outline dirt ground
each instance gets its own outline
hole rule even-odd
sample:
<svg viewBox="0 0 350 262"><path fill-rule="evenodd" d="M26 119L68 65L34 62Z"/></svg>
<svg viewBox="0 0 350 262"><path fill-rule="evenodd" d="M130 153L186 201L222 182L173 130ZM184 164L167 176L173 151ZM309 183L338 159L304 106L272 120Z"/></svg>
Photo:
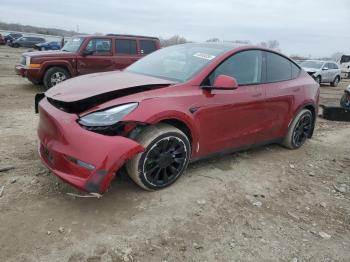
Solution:
<svg viewBox="0 0 350 262"><path fill-rule="evenodd" d="M0 46L0 168L13 167L10 171L0 172L0 189L4 187L0 201L0 261L157 261L350 261L350 123L332 122L319 119L314 137L298 150L288 150L277 145L272 145L191 164L186 174L168 189L155 192L144 192L126 176L117 177L113 183L111 190L100 199L70 197L67 193L78 192L49 173L38 158L36 129L38 118L34 113L34 94L43 89L15 75L13 68L23 50ZM342 91L350 82L343 81L338 88L321 86L322 102L338 104Z"/></svg>

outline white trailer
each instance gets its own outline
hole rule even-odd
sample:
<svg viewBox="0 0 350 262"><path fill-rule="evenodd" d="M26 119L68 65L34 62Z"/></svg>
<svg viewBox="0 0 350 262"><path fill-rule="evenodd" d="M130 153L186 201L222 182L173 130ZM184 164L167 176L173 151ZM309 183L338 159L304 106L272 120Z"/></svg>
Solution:
<svg viewBox="0 0 350 262"><path fill-rule="evenodd" d="M338 61L339 66L340 66L342 77L343 78L350 78L350 54L346 55L342 55Z"/></svg>

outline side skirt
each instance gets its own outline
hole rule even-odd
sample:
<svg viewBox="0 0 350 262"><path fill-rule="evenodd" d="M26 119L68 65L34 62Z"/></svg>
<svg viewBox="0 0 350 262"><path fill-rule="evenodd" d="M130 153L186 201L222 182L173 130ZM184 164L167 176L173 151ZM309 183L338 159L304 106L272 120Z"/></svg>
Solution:
<svg viewBox="0 0 350 262"><path fill-rule="evenodd" d="M256 148L259 147L270 144L278 144L282 142L284 138L282 137L283 138L279 138L271 140L261 142L247 145L240 147L236 148L232 148L217 152L211 153L207 155L199 157L193 158L190 161L191 163L203 160L212 159L210 158L218 157L233 153L247 150L248 149Z"/></svg>

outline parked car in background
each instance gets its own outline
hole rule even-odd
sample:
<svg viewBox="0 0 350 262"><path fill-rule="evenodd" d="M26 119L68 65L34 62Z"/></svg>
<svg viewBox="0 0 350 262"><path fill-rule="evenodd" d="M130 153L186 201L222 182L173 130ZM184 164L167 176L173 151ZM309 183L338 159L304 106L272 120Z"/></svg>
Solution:
<svg viewBox="0 0 350 262"><path fill-rule="evenodd" d="M27 78L35 84L43 83L47 89L69 78L85 74L115 70L119 70L123 69L144 56L160 48L160 42L158 38L142 36L121 35L89 36L74 36L65 44L61 51L53 52L32 52L24 53L20 60L20 64L16 66L16 72L22 76Z"/></svg>
<svg viewBox="0 0 350 262"><path fill-rule="evenodd" d="M31 37L21 37L15 40L9 44L9 46L14 47L23 47L34 48L36 44L40 43L44 43L45 41L45 39L40 37L33 37L29 36Z"/></svg>
<svg viewBox="0 0 350 262"><path fill-rule="evenodd" d="M12 43L14 41L23 36L22 34L18 33L11 33L7 35L3 38L5 38L5 42L8 44Z"/></svg>
<svg viewBox="0 0 350 262"><path fill-rule="evenodd" d="M35 49L43 51L48 50L57 50L61 49L61 45L60 42L56 41L52 41L48 42L40 43L34 45L34 47Z"/></svg>
<svg viewBox="0 0 350 262"><path fill-rule="evenodd" d="M342 55L338 62L340 66L343 78L350 78L350 54L348 55Z"/></svg>
<svg viewBox="0 0 350 262"><path fill-rule="evenodd" d="M341 71L338 66L337 63L329 61L311 60L306 60L302 62L301 61L300 66L314 78L316 82L320 84L323 83L330 83L333 87L337 86L341 79Z"/></svg>
<svg viewBox="0 0 350 262"><path fill-rule="evenodd" d="M148 190L158 190L171 185L185 172L189 161L223 153L269 143L280 143L290 149L298 149L312 136L318 110L319 92L319 85L294 62L287 57L274 51L255 46L235 46L231 44L197 44L191 43L164 48L146 56L122 71L81 76L53 87L44 94L38 94L35 101L39 102L40 121L38 127L38 134L40 142L39 154L44 164L58 177L82 190L95 193L105 193L117 171L124 167L132 179L142 188Z"/></svg>
<svg viewBox="0 0 350 262"><path fill-rule="evenodd" d="M5 45L6 43L5 39L2 35L1 33L0 36L0 45Z"/></svg>

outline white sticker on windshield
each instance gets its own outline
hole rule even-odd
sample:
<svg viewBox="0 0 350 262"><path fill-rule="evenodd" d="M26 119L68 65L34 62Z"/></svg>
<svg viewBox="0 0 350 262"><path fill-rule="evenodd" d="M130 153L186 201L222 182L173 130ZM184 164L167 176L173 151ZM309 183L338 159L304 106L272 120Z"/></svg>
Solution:
<svg viewBox="0 0 350 262"><path fill-rule="evenodd" d="M211 60L215 58L215 56L209 54L201 53L198 53L200 52L193 54L194 57L203 58L201 59Z"/></svg>

